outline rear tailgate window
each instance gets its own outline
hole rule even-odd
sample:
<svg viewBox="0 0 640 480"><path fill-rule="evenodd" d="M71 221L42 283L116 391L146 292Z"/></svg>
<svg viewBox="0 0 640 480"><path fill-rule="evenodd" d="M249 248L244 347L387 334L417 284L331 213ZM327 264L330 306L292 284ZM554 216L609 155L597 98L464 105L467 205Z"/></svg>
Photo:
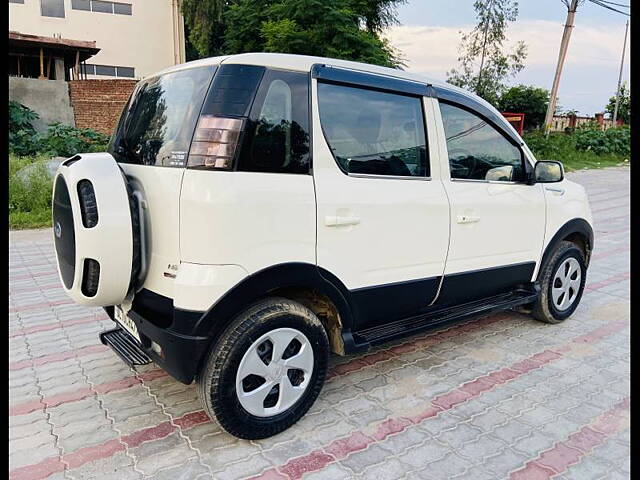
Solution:
<svg viewBox="0 0 640 480"><path fill-rule="evenodd" d="M217 66L212 65L174 72L150 78L142 81L138 84L122 114L116 131L112 139L108 150L118 162L160 166L179 167L185 166L191 140L205 96Z"/></svg>

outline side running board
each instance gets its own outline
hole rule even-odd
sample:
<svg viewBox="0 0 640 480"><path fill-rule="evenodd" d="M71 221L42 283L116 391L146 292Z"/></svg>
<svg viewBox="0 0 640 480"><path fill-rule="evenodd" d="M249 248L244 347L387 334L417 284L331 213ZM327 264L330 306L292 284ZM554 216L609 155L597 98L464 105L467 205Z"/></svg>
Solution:
<svg viewBox="0 0 640 480"><path fill-rule="evenodd" d="M145 365L151 363L152 359L146 354L129 334L120 328L111 330L100 333L99 337L102 343L112 348L117 355L128 365L131 367L138 365Z"/></svg>
<svg viewBox="0 0 640 480"><path fill-rule="evenodd" d="M363 330L353 333L356 348L359 350L395 339L432 329L433 328L481 314L485 314L495 311L505 310L535 301L538 295L536 291L524 289L490 297L456 306L437 309L421 315L415 316Z"/></svg>

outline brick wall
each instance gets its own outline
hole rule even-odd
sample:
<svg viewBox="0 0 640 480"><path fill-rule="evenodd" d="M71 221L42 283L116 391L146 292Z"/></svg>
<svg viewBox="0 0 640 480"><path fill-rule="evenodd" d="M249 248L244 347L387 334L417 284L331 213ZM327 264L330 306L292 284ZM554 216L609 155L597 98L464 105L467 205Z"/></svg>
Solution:
<svg viewBox="0 0 640 480"><path fill-rule="evenodd" d="M91 128L107 134L112 134L121 112L136 84L136 80L116 79L103 80L77 80L69 82L69 96L74 113L76 128Z"/></svg>

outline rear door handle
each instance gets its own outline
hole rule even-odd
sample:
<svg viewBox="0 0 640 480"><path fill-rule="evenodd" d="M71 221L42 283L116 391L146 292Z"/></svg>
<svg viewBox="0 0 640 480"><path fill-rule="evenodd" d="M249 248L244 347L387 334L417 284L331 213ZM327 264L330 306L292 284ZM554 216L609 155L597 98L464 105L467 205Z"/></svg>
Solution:
<svg viewBox="0 0 640 480"><path fill-rule="evenodd" d="M325 216L325 225L330 227L333 226L343 226L356 225L360 223L360 218L353 216Z"/></svg>
<svg viewBox="0 0 640 480"><path fill-rule="evenodd" d="M457 223L461 224L478 222L480 221L480 217L476 216L468 215L458 215L457 218Z"/></svg>

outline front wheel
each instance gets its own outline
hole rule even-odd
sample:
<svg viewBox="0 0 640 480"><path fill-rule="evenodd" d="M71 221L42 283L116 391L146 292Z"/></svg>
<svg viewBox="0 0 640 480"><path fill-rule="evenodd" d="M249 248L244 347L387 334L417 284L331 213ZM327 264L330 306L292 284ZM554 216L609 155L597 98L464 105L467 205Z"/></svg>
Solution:
<svg viewBox="0 0 640 480"><path fill-rule="evenodd" d="M547 263L543 266L539 276L541 289L539 297L534 306L532 314L536 319L548 323L560 323L570 316L576 309L581 299L586 279L586 269L584 253L574 243L563 241L559 245Z"/></svg>
<svg viewBox="0 0 640 480"><path fill-rule="evenodd" d="M314 313L299 303L284 298L271 298L262 301L237 316L210 351L207 362L198 376L198 392L205 409L211 418L215 417L223 428L232 435L245 439L260 439L274 435L288 428L306 413L317 397L323 385L328 363L329 345L325 329Z"/></svg>

